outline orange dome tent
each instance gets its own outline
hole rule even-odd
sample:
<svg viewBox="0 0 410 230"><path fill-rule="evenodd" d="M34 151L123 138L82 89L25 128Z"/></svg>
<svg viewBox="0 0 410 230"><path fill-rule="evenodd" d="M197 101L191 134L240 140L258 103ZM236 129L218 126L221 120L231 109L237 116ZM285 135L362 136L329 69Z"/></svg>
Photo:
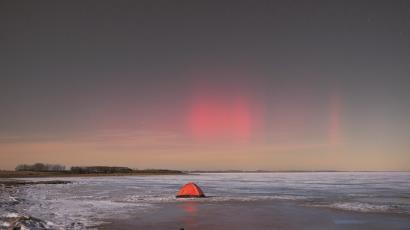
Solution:
<svg viewBox="0 0 410 230"><path fill-rule="evenodd" d="M194 183L190 182L190 183L184 185L179 191L176 196L178 198L192 198L205 197L204 193L203 192L200 188L199 186Z"/></svg>

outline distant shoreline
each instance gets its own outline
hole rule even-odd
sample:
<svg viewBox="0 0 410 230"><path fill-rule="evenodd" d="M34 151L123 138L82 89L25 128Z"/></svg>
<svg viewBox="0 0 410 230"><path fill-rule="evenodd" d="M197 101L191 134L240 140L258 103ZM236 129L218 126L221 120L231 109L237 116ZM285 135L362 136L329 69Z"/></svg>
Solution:
<svg viewBox="0 0 410 230"><path fill-rule="evenodd" d="M0 178L36 178L59 177L96 177L119 176L139 176L162 175L184 175L202 173L213 173L217 174L222 173L287 173L358 173L362 172L367 173L373 173L394 172L398 173L402 172L406 173L410 172L410 171L337 171L333 170L321 171L299 171L295 170L287 171L241 171L237 170L217 171L189 171L167 170L136 170L132 172L114 173L80 173L67 171L59 172L46 172L26 171L22 171L0 170Z"/></svg>
<svg viewBox="0 0 410 230"><path fill-rule="evenodd" d="M410 172L410 170L406 171L364 171L357 170L355 171L348 171L328 170L293 170L273 171L269 171L259 170L251 171L231 170L220 170L212 171L200 170L196 170L194 171L186 171L189 173L324 173L322 172L329 173L344 173L342 172L354 173L363 172L368 173L375 172L373 173L393 172Z"/></svg>
<svg viewBox="0 0 410 230"><path fill-rule="evenodd" d="M24 171L0 171L0 178L29 178L34 177L38 178L57 177L96 177L119 176L138 176L161 175L183 175L188 174L181 171L173 170L138 170L133 172L121 173L75 173L67 171L68 172L46 172Z"/></svg>

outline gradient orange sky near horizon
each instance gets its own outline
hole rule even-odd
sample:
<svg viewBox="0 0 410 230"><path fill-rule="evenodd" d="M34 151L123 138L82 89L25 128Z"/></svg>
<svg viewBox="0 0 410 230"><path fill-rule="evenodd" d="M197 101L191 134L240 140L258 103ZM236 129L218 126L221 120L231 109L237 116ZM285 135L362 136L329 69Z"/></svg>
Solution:
<svg viewBox="0 0 410 230"><path fill-rule="evenodd" d="M263 106L251 106L259 103L251 103L256 99L235 96L231 94L217 93L195 95L186 105L183 116L165 119L168 123L175 119L175 124L162 127L154 124L150 129L147 123L145 128L112 128L123 122L110 113L106 114L108 123L96 122L97 126L83 133L79 132L60 137L46 136L18 137L2 138L0 149L2 153L7 153L8 157L0 162L0 167L4 169L13 169L17 164L41 162L64 164L68 166L81 165L117 165L135 168L165 168L187 170L222 170L231 169L254 170L408 170L407 153L399 148L394 151L403 153L396 158L382 153L388 149L376 149L371 145L350 142L345 133L343 114L348 114L344 109L342 97L338 91L328 95L327 101L320 110L322 114L313 109L312 101L303 96L282 97L269 115ZM237 98L241 98L239 111Z"/></svg>

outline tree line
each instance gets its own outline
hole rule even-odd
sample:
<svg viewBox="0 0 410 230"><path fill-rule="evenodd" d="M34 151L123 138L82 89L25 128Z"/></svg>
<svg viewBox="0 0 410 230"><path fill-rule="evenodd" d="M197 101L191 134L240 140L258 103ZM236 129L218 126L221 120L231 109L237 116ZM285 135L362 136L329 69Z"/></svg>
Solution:
<svg viewBox="0 0 410 230"><path fill-rule="evenodd" d="M65 166L64 165L56 164L34 163L36 164L21 164L16 166L15 171L24 171L47 172L60 172L83 173L129 173L133 172L133 170L127 167L121 167L99 166L74 166L67 170Z"/></svg>
<svg viewBox="0 0 410 230"><path fill-rule="evenodd" d="M102 173L106 174L117 173L160 173L167 174L174 173L178 174L183 172L177 170L155 169L145 169L143 170L133 169L126 167L101 166L74 166L66 170L66 166L59 164L36 163L34 164L21 164L16 166L15 171L23 171L46 172L62 172L70 174L70 173L77 174Z"/></svg>
<svg viewBox="0 0 410 230"><path fill-rule="evenodd" d="M16 166L15 170L18 171L28 171L47 172L58 172L65 171L66 167L64 165L56 164L48 164L40 163L36 163L31 165L29 164L21 164Z"/></svg>

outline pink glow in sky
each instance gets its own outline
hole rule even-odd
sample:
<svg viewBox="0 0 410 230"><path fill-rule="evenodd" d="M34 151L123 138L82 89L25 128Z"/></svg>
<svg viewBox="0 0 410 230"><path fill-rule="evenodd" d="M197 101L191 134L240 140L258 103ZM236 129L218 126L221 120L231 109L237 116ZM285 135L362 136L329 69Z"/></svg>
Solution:
<svg viewBox="0 0 410 230"><path fill-rule="evenodd" d="M195 96L189 111L188 118L188 128L194 138L201 139L214 139L221 138L245 140L251 137L257 126L260 121L260 111L253 104L250 97L244 95L226 96L222 94L208 94L203 93Z"/></svg>
<svg viewBox="0 0 410 230"><path fill-rule="evenodd" d="M247 137L251 134L252 118L249 104L246 100L239 98L229 102L210 98L198 98L193 104L189 115L190 129L195 137L204 138L214 138L227 136L234 137Z"/></svg>
<svg viewBox="0 0 410 230"><path fill-rule="evenodd" d="M326 112L321 114L316 112L317 106L308 92L304 93L296 92L287 92L290 94L276 94L270 99L263 99L256 97L250 90L245 87L235 90L229 90L225 91L218 88L212 88L211 91L208 86L207 91L202 88L196 90L193 94L187 115L187 125L189 133L195 140L233 140L241 142L250 140L257 135L259 141L265 141L268 143L275 143L280 149L282 145L292 146L296 149L306 146L323 146L334 147L340 145L342 141L341 124L341 98L339 94L334 92L328 94L328 99L329 103L323 105ZM262 108L268 107L272 108L269 112ZM322 136L320 139L314 138Z"/></svg>

